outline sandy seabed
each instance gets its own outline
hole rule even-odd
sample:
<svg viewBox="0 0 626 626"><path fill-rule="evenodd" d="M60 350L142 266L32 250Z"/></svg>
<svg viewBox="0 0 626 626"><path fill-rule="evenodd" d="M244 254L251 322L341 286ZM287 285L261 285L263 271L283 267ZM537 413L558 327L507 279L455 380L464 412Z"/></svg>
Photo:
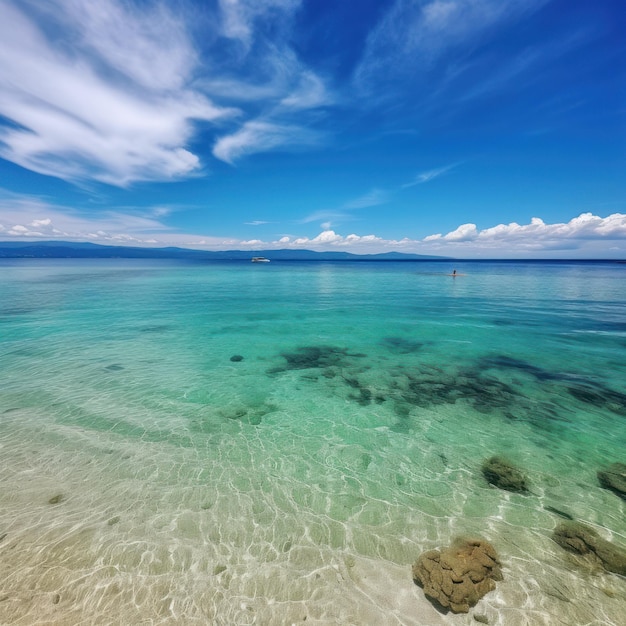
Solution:
<svg viewBox="0 0 626 626"><path fill-rule="evenodd" d="M417 507L405 509L400 501L360 497L349 468L364 463L358 449L337 450L325 460L320 448L312 454L330 467L340 456L344 488L333 485L333 470L326 473L327 484L307 472L307 463L289 474L290 454L272 458L272 441L259 434L248 438L247 447L231 445L224 438L214 459L193 447L172 447L162 443L132 443L105 433L82 432L59 426L40 439L37 416L14 410L3 421L0 516L0 624L67 624L364 625L414 625L475 624L475 615L493 625L625 625L626 579L593 568L579 558L565 552L550 539L550 528L559 521L547 512L531 513L522 497L485 486L475 501L454 491L472 479L464 470L450 473L451 491L441 481L430 482L430 503L418 493L408 494ZM435 609L411 579L411 564L422 551L443 545L459 534L480 534L495 545L503 564L504 580L467 615L444 614ZM451 517L445 513L445 499L464 500L465 517ZM250 472L233 471L234 463L249 464ZM498 508L495 515L485 516L491 501ZM441 510L432 496L441 491ZM602 498L618 498L599 490Z"/></svg>

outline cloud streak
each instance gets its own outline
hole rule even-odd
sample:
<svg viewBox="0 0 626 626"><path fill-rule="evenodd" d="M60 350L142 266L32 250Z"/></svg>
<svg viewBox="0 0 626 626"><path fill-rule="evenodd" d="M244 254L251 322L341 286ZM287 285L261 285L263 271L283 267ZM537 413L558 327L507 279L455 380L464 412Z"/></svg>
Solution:
<svg viewBox="0 0 626 626"><path fill-rule="evenodd" d="M233 165L241 159L257 153L275 150L289 150L315 147L324 142L324 134L316 129L316 119L311 114L335 103L335 95L331 92L324 79L300 60L292 47L294 34L290 29L296 12L302 4L301 0L220 0L221 36L236 44L237 48L231 59L231 66L223 76L211 76L202 81L204 88L218 100L222 98L243 109L245 117L242 123L234 123L229 131L217 138L213 146L213 157Z"/></svg>
<svg viewBox="0 0 626 626"><path fill-rule="evenodd" d="M164 8L140 14L115 0L93 3L86 0L56 0L46 5L51 13L42 16L34 10L28 15L11 2L5 2L0 28L0 112L14 124L0 126L0 156L33 171L73 181L95 180L122 187L136 181L172 180L190 175L201 168L199 157L185 147L194 132L193 120L215 123L236 113L233 109L218 106L192 87L188 80L197 60L186 38L183 24ZM63 44L49 35L52 13L72 35ZM40 25L47 21L48 27L45 31Z"/></svg>
<svg viewBox="0 0 626 626"><path fill-rule="evenodd" d="M113 0L51 0L47 3L4 1L0 32L0 113L9 123L0 123L0 157L33 171L73 182L97 181L123 187L142 181L171 181L199 174L205 165L189 146L202 128L213 134L213 156L230 164L257 152L317 147L325 138L306 115L335 102L323 78L300 62L290 46L288 26L300 0L222 0L209 21L210 41L201 59L183 11L176 14L163 3L136 4ZM225 45L232 45L226 63L220 60ZM63 41L54 36L56 30L64 33Z"/></svg>
<svg viewBox="0 0 626 626"><path fill-rule="evenodd" d="M269 151L274 149L298 146L311 146L318 145L321 140L318 134L307 129L296 125L281 124L269 121L255 120L247 122L232 134L221 137L216 143L213 149L213 153L215 157L232 165L242 157L255 153Z"/></svg>
<svg viewBox="0 0 626 626"><path fill-rule="evenodd" d="M412 181L401 186L403 189L427 183L443 175L455 167L459 164L453 164L448 166L436 169L433 169L419 173L415 177Z"/></svg>

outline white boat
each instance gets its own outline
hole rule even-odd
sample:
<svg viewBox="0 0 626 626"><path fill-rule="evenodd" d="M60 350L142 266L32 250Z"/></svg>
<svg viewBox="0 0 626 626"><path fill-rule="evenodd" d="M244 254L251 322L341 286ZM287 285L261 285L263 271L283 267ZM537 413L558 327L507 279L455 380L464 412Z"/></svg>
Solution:
<svg viewBox="0 0 626 626"><path fill-rule="evenodd" d="M256 256L257 257L252 257L251 261L254 263L269 263L270 261L269 259L264 257Z"/></svg>

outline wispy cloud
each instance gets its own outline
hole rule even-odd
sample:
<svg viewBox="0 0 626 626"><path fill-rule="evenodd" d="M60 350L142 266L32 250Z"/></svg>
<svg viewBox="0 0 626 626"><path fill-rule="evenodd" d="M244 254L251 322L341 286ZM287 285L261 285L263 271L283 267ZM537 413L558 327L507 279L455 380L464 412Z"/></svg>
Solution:
<svg viewBox="0 0 626 626"><path fill-rule="evenodd" d="M381 205L389 202L391 194L387 190L376 188L364 195L350 200L343 205L343 209L358 209Z"/></svg>
<svg viewBox="0 0 626 626"><path fill-rule="evenodd" d="M450 51L472 45L486 31L495 25L514 18L539 6L548 0L434 0L416 3L412 0L396 0L378 26L370 33L362 60L355 73L356 83L367 88L378 83L383 75L401 75L411 71L429 69L435 61Z"/></svg>
<svg viewBox="0 0 626 626"><path fill-rule="evenodd" d="M227 37L238 40L247 48L251 47L257 34L255 30L255 22L280 15L283 24L301 4L301 0L218 0L221 11L222 27L222 34ZM276 23L280 26L281 22Z"/></svg>
<svg viewBox="0 0 626 626"><path fill-rule="evenodd" d="M255 221L245 222L245 225L250 225L254 226L263 225L270 223L270 222L262 220L253 220Z"/></svg>
<svg viewBox="0 0 626 626"><path fill-rule="evenodd" d="M235 123L214 142L213 154L216 158L231 164L244 157L261 152L317 146L324 141L324 134L317 130L316 119L307 115L336 102L336 98L323 78L302 62L293 49L292 22L302 0L220 0L222 26L221 35L239 45L238 53L232 55L230 66L222 76L212 76L200 81L204 88L218 100L223 99L244 109L244 121Z"/></svg>
<svg viewBox="0 0 626 626"><path fill-rule="evenodd" d="M394 117L402 118L401 109L421 127L446 124L466 109L470 98L492 95L497 90L519 89L513 78L532 80L533 71L542 61L543 49L529 50L490 58L486 45L495 33L500 34L509 27L521 22L550 0L426 0L419 2L411 0L395 0L384 17L369 35L361 58L353 73L353 84L356 92L362 94L370 109L394 110Z"/></svg>
<svg viewBox="0 0 626 626"><path fill-rule="evenodd" d="M184 26L177 17L162 6L140 12L115 0L105 0L95 3L84 0L54 0L44 5L26 5L31 9L28 14L9 0L3 4L3 17L0 23L0 113L14 124L0 126L0 156L31 170L73 181L92 180L123 186L135 181L170 180L190 175L201 167L198 156L185 148L194 131L193 120L216 122L234 114L235 110L216 105L192 87L190 80L197 60L186 36ZM62 42L50 34L56 26L68 33ZM41 13L35 7L43 6L47 10Z"/></svg>
<svg viewBox="0 0 626 626"><path fill-rule="evenodd" d="M431 181L441 176L457 166L459 164L455 163L441 168L433 169L425 171L418 173L412 181L401 186L403 189L426 183Z"/></svg>
<svg viewBox="0 0 626 626"><path fill-rule="evenodd" d="M233 134L222 137L216 142L213 151L214 156L228 163L232 164L241 157L254 153L268 151L273 149L291 146L309 146L318 145L321 140L318 134L305 128L294 125L279 124L274 122L257 120L247 122Z"/></svg>
<svg viewBox="0 0 626 626"><path fill-rule="evenodd" d="M188 147L200 129L209 126L215 136L213 156L229 163L259 151L317 146L324 138L307 114L335 101L324 79L301 62L291 47L289 26L301 0L220 0L217 9L207 7L211 32L201 58L192 36L189 12L175 11L164 3L128 3L121 0L54 0L44 3L4 0L0 25L0 113L9 123L0 123L0 156L33 171L75 182L94 180L123 187L137 181L168 181L202 173L201 158ZM225 63L222 49L231 44Z"/></svg>
<svg viewBox="0 0 626 626"><path fill-rule="evenodd" d="M167 233L169 229L161 221L150 216L151 210L146 211L147 215L139 215L117 210L110 210L97 215L93 215L64 207L58 207L37 199L24 197L0 200L0 238L5 240L10 239L58 240L75 241L90 241L98 243L157 244L157 237Z"/></svg>
<svg viewBox="0 0 626 626"><path fill-rule="evenodd" d="M385 204L391 200L391 193L385 189L375 188L360 196L354 198L347 201L337 208L320 210L314 212L301 219L299 223L305 223L320 222L325 231L337 224L350 221L357 219L355 214L358 210Z"/></svg>
<svg viewBox="0 0 626 626"><path fill-rule="evenodd" d="M349 212L340 210L320 210L312 213L301 219L300 222L304 224L316 222L323 222L326 226L326 230L334 223L350 221L355 219L353 214Z"/></svg>

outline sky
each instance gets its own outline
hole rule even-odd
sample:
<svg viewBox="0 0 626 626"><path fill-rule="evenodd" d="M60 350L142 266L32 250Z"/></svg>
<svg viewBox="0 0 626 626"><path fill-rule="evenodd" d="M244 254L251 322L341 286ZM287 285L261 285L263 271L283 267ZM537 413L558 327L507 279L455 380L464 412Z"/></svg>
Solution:
<svg viewBox="0 0 626 626"><path fill-rule="evenodd" d="M0 0L0 241L64 240L119 245L257 250L286 249L339 250L360 254L392 251L467 258L626 258L626 5L624 0L120 0Z"/></svg>

